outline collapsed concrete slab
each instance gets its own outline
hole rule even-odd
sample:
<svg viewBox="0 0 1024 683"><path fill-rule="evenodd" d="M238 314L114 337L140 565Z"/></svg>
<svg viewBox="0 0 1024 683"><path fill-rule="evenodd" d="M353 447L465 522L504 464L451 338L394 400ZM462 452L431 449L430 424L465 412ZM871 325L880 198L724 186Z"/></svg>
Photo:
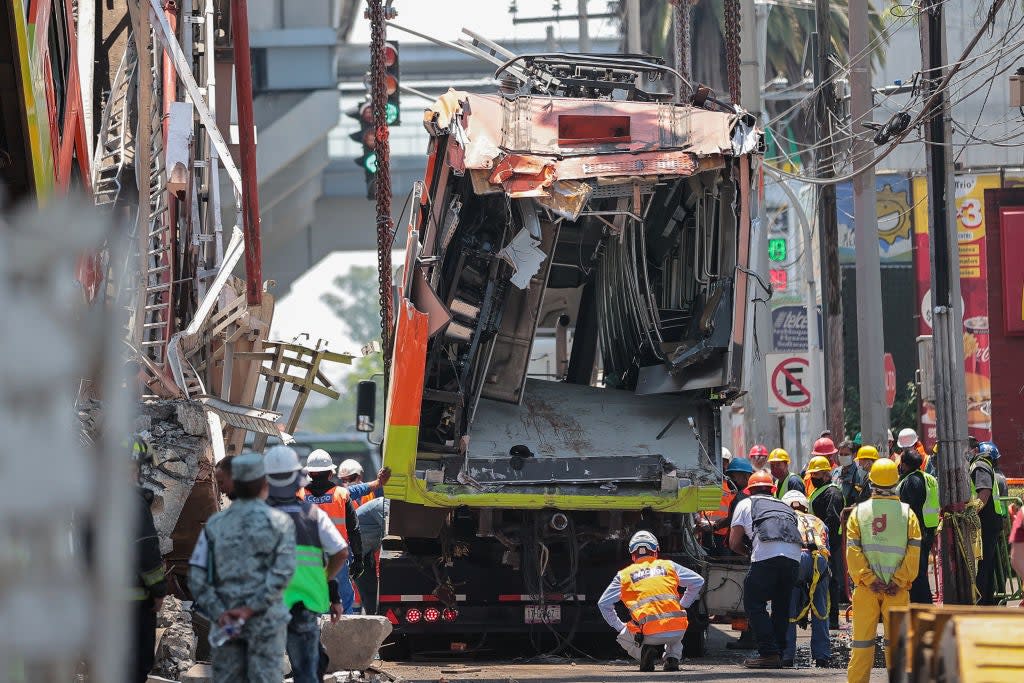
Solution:
<svg viewBox="0 0 1024 683"><path fill-rule="evenodd" d="M140 407L140 416L136 424L136 437L146 444L146 451L139 463L141 485L154 492L154 501L151 507L160 542L161 553L165 555L173 550L172 535L200 470L212 470L212 455L204 409L200 402L185 400L163 400L144 403Z"/></svg>
<svg viewBox="0 0 1024 683"><path fill-rule="evenodd" d="M388 619L382 616L347 615L342 617L334 624L327 622L323 624L321 632L321 641L327 651L330 661L329 671L362 671L371 666L380 646L393 629Z"/></svg>
<svg viewBox="0 0 1024 683"><path fill-rule="evenodd" d="M192 625L190 612L184 608L181 602L172 596L164 598L164 603L158 617L158 630L160 634L156 654L156 660L152 672L157 675L164 676L173 680L179 680L187 672L192 669L195 662L198 640Z"/></svg>

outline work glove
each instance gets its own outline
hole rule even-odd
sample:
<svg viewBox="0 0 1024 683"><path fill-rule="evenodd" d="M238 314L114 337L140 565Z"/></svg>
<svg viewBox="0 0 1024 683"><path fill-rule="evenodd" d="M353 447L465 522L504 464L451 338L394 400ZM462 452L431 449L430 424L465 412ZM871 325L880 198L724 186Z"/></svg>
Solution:
<svg viewBox="0 0 1024 683"><path fill-rule="evenodd" d="M364 563L363 558L357 556L352 559L350 564L349 573L351 578L358 578L364 573Z"/></svg>

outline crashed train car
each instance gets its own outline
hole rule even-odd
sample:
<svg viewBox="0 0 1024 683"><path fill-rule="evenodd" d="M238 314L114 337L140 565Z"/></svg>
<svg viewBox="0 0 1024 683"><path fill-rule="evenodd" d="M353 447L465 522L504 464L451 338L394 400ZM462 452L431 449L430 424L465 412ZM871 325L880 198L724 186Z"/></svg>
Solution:
<svg viewBox="0 0 1024 683"><path fill-rule="evenodd" d="M561 95L516 91L474 95L451 90L426 111L424 123L431 138L425 178L414 194L420 200L408 218L406 252L395 305L395 343L388 384L384 462L394 473L384 492L391 502L389 532L403 541L381 559L381 608L406 633L519 630L531 622L606 629L592 604L623 557L622 540L638 528L652 529L668 552L699 555L685 513L718 508L721 493L720 408L742 393L741 370L747 312L752 172L764 138L743 111L709 100L717 111L627 89L626 99L613 99L610 89L580 87ZM538 332L554 330L558 372L552 379L527 376ZM410 586L420 584L419 599L443 601L451 618L425 623Z"/></svg>

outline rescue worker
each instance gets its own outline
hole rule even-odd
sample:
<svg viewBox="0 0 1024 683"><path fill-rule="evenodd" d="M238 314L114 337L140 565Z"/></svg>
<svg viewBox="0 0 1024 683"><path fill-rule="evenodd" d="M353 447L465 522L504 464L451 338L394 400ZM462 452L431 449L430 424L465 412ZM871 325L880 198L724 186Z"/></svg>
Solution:
<svg viewBox="0 0 1024 683"><path fill-rule="evenodd" d="M872 487L872 498L856 506L847 523L847 562L852 580L855 586L852 601L854 615L850 659L848 667L848 683L868 683L874 658L878 622L881 616L886 641L889 637L889 610L909 604L909 589L918 572L921 536L918 520L907 505L899 501L895 490L899 477L896 464L888 459L879 459L872 468L869 477ZM886 650L887 662L890 653Z"/></svg>
<svg viewBox="0 0 1024 683"><path fill-rule="evenodd" d="M338 476L342 484L347 490L355 508L376 498L383 497L383 488L389 480L391 475L390 468L384 467L378 473L377 479L367 483L363 481L363 467L359 462L353 459L346 459L338 468Z"/></svg>
<svg viewBox="0 0 1024 683"><path fill-rule="evenodd" d="M747 659L742 663L749 668L782 668L782 654L787 646L791 600L799 572L802 542L795 511L783 502L773 497L776 488L769 473L757 472L750 476L746 491L750 497L739 502L735 507L730 534L730 547L738 554L746 556L750 545L749 555L751 562L744 584L744 607L757 644L760 657ZM772 603L772 611L770 617L766 605Z"/></svg>
<svg viewBox="0 0 1024 683"><path fill-rule="evenodd" d="M833 460L839 452L832 439L827 436L822 436L814 442L811 454L812 459L818 457L824 457L829 464L829 471L831 472L833 465ZM804 474L805 494L810 496L813 487L810 481L809 471L805 470Z"/></svg>
<svg viewBox="0 0 1024 683"><path fill-rule="evenodd" d="M777 488L776 497L781 499L787 491L793 490L805 493L805 488L800 476L789 471L790 459L788 452L781 448L775 448L769 455L768 462L771 473L775 479Z"/></svg>
<svg viewBox="0 0 1024 683"><path fill-rule="evenodd" d="M333 460L327 452L321 449L316 449L307 456L306 468L310 481L306 487L300 491L300 495L305 501L316 505L326 513L349 547L348 559L336 578L340 594L341 602L345 614L354 614L355 595L351 578L362 574L364 567L362 540L355 508L347 488L335 484L332 480L335 470Z"/></svg>
<svg viewBox="0 0 1024 683"><path fill-rule="evenodd" d="M153 492L137 486L137 511L135 542L135 580L132 594L134 645L132 652L133 657L129 672L130 680L134 683L146 683L155 660L157 617L167 590L163 561L160 551L158 537L150 507L153 499Z"/></svg>
<svg viewBox="0 0 1024 683"><path fill-rule="evenodd" d="M198 610L221 628L236 630L238 634L212 649L213 683L280 683L284 678L283 666L289 617L282 595L296 568L295 526L288 515L267 505L263 500L269 492L262 457L252 452L234 457L231 466L236 499L229 507L211 516L198 539L190 561L189 584Z"/></svg>
<svg viewBox="0 0 1024 683"><path fill-rule="evenodd" d="M729 463L733 457L732 452L727 448L723 446L721 449L722 461L722 469L724 473Z"/></svg>
<svg viewBox="0 0 1024 683"><path fill-rule="evenodd" d="M806 620L811 623L811 655L818 667L828 667L831 650L828 622L829 606L829 580L830 572L828 534L823 522L809 512L809 503L805 495L798 491L790 491L783 496L782 500L796 511L802 546L797 586L793 593L790 611L791 615L786 648L782 656L784 667L793 666L796 646L796 623Z"/></svg>
<svg viewBox="0 0 1024 683"><path fill-rule="evenodd" d="M920 441L917 432L911 428L904 428L899 433L897 440L897 444L899 452L896 458L897 464L905 451L913 449L920 455L922 463L921 466L922 471L926 469L929 457L924 446Z"/></svg>
<svg viewBox="0 0 1024 683"><path fill-rule="evenodd" d="M658 558L659 544L655 536L647 531L639 531L630 539L628 547L633 563L616 574L598 601L598 607L605 621L618 632L617 641L629 655L640 662L640 671L649 672L653 669L664 644L664 671L678 671L682 652L682 641L688 624L686 609L699 598L705 580L700 575L672 561ZM621 601L630 615L630 621L624 624L617 615L614 606Z"/></svg>
<svg viewBox="0 0 1024 683"><path fill-rule="evenodd" d="M762 444L756 444L749 449L748 458L755 471L768 471L767 462L769 452L766 446Z"/></svg>
<svg viewBox="0 0 1024 683"><path fill-rule="evenodd" d="M928 568L931 551L939 521L939 492L938 481L931 475L920 469L921 459L916 449L909 449L904 452L898 467L900 478L896 491L901 501L907 504L918 519L922 534L919 571L910 589L910 602L931 604L933 600L928 575Z"/></svg>
<svg viewBox="0 0 1024 683"><path fill-rule="evenodd" d="M286 649L291 666L294 683L318 683L323 679L320 670L320 615L332 611L332 619L336 621L343 609L339 603L333 612L328 580L336 576L348 558L348 548L342 536L326 513L319 507L298 497L301 486L301 468L296 451L288 446L280 445L269 448L264 457L264 465L269 487L268 505L289 515L295 527L296 551L296 567L294 575L284 591L284 604L290 611L291 618L288 623Z"/></svg>
<svg viewBox="0 0 1024 683"><path fill-rule="evenodd" d="M810 511L824 523L828 531L830 548L835 548L836 552L830 554L831 570L829 582L830 600L829 627L833 629L839 629L839 606L841 595L841 582L845 574L840 550L842 546L842 520L845 503L841 490L831 480L831 464L825 456L818 455L809 460L807 471L811 485L809 497Z"/></svg>
<svg viewBox="0 0 1024 683"><path fill-rule="evenodd" d="M977 565L977 587L980 594L979 605L994 605L997 588L1001 591L1006 587L996 587L997 555L997 545L1003 541L1004 523L1007 513L999 494L996 465L1001 455L997 447L991 440L979 443L978 454L970 464L969 470L972 493L977 497L981 504L979 515L981 523L982 556Z"/></svg>
<svg viewBox="0 0 1024 683"><path fill-rule="evenodd" d="M723 529L727 538L731 525L733 516L737 503L747 497L745 489L754 470L749 460L742 458L733 458L725 472L726 477L723 483L723 495L722 502L726 508L726 514L717 516L712 523L702 518L698 523L702 530L708 530L720 535ZM728 538L724 543L728 548Z"/></svg>
<svg viewBox="0 0 1024 683"><path fill-rule="evenodd" d="M844 452L845 441L839 448L838 461L839 467L838 474L833 481L838 485L843 496L845 507L850 507L870 497L870 488L866 469L861 468L854 458L854 452L859 455L860 449L865 447L858 445L856 436L854 441L849 444L851 448L849 453ZM874 459L878 458L877 449L870 447L874 454ZM851 450L855 445L858 451ZM860 432L856 435L860 438Z"/></svg>

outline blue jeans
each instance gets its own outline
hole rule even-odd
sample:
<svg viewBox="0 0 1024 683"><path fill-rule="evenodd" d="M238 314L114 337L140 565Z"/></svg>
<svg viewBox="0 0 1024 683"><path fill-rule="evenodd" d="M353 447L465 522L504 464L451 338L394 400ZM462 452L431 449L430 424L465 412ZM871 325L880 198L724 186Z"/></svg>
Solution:
<svg viewBox="0 0 1024 683"><path fill-rule="evenodd" d="M813 597L813 608L825 617L819 619L812 610L808 612L808 618L811 624L811 655L814 660L830 658L830 638L828 624L828 600L830 588L829 578L830 568L829 562L822 554L815 558L820 575ZM813 571L811 554L806 551L802 553L797 587L793 591L791 614L794 618L807 603L807 593L812 579ZM796 624L791 622L788 631L787 645L782 657L784 661L795 659L796 639Z"/></svg>
<svg viewBox="0 0 1024 683"><path fill-rule="evenodd" d="M294 683L318 683L321 679L318 673L320 654L320 632L319 615L300 606L292 610L292 616L287 629L287 640L286 649L291 666Z"/></svg>
<svg viewBox="0 0 1024 683"><path fill-rule="evenodd" d="M336 576L344 614L354 614L355 612L353 607L355 599L355 593L350 576L350 571L351 553L342 568Z"/></svg>
<svg viewBox="0 0 1024 683"><path fill-rule="evenodd" d="M787 645L787 636L789 625L790 605L799 570L799 562L783 556L778 556L764 560L752 562L744 583L744 605L761 657L780 656ZM766 606L771 601L772 609L770 617Z"/></svg>

